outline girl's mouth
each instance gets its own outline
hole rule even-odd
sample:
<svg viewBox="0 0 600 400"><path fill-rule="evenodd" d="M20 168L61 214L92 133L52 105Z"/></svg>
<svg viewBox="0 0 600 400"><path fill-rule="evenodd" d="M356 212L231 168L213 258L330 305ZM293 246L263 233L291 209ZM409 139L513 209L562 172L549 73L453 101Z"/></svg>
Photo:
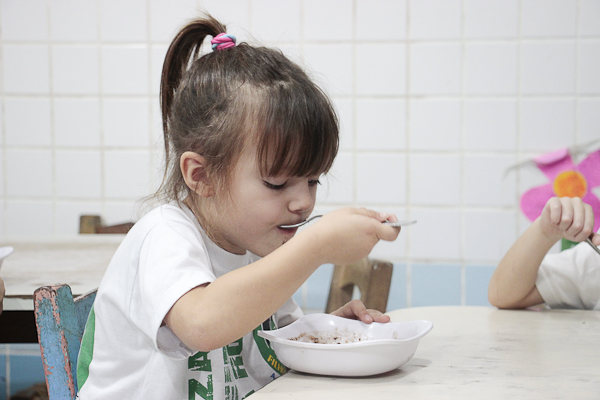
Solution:
<svg viewBox="0 0 600 400"><path fill-rule="evenodd" d="M293 224L289 225L280 225L279 227L283 229L297 228L298 227L302 226L311 221L318 218L322 217L322 215L316 215L312 217L298 223Z"/></svg>

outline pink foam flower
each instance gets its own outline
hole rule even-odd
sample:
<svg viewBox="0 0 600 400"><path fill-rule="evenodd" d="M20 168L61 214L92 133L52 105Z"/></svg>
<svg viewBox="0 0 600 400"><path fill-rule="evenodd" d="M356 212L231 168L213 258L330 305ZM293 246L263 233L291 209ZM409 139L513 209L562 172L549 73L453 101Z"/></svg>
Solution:
<svg viewBox="0 0 600 400"><path fill-rule="evenodd" d="M533 188L523 194L520 203L521 208L526 217L532 221L540 215L546 202L552 197L579 197L586 203L592 206L595 218L594 232L600 228L600 199L590 190L600 185L600 150L591 153L576 166L568 149L562 149L538 157L534 160L538 168L549 178L550 182L544 185Z"/></svg>

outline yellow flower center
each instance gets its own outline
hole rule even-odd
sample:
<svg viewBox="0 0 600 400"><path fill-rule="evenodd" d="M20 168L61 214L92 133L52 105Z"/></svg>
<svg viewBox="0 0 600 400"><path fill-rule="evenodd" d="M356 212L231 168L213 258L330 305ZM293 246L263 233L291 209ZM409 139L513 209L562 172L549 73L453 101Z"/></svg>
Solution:
<svg viewBox="0 0 600 400"><path fill-rule="evenodd" d="M579 171L566 171L559 174L555 179L553 185L553 190L558 197L578 197L583 198L587 191L587 183L585 178Z"/></svg>

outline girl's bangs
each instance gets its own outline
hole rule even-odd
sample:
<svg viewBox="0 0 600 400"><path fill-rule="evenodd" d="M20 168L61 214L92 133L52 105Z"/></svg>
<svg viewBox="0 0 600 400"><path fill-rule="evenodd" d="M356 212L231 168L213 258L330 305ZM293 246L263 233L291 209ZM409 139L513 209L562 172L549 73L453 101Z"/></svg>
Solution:
<svg viewBox="0 0 600 400"><path fill-rule="evenodd" d="M269 177L282 175L295 176L313 176L327 173L330 169L337 154L339 142L339 133L337 117L333 108L323 95L315 101L306 101L306 99L289 98L290 91L285 91L288 96L270 96L265 101L264 114L257 120L262 122L256 131L257 157L257 165L262 176Z"/></svg>

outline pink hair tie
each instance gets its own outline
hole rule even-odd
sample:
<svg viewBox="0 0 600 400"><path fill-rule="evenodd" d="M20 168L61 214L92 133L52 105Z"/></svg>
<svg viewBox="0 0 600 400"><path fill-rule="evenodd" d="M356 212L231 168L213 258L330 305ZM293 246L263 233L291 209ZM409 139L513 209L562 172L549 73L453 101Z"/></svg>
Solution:
<svg viewBox="0 0 600 400"><path fill-rule="evenodd" d="M214 37L211 41L213 51L216 50L221 50L232 47L236 46L236 40L235 36L225 33L221 33Z"/></svg>

